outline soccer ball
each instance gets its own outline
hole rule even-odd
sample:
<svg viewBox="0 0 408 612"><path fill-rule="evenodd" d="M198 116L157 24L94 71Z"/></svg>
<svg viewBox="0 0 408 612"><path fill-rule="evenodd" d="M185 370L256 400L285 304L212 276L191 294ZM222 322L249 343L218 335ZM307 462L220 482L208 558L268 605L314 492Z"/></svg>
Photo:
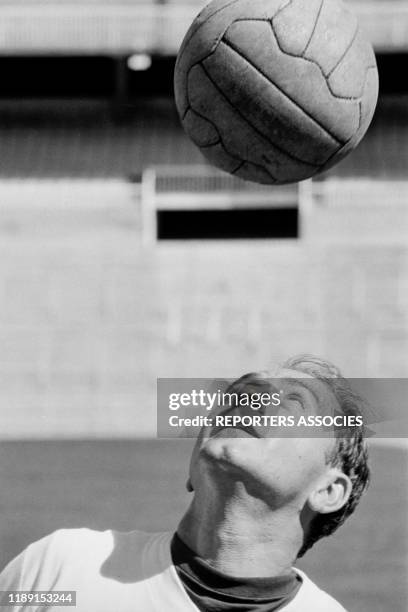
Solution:
<svg viewBox="0 0 408 612"><path fill-rule="evenodd" d="M354 149L364 135L373 117L378 95L378 75L373 48L361 33L354 15L338 0L212 0L197 17L186 34L178 55L175 71L175 97L178 110L185 131L212 164L243 179L268 184L279 184L301 181L333 166Z"/></svg>

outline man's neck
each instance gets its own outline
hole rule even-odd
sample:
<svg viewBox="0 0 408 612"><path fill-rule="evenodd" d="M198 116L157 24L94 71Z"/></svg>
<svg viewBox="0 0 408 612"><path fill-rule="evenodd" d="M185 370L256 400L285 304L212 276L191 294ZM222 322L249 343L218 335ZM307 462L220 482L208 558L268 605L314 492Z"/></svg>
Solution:
<svg viewBox="0 0 408 612"><path fill-rule="evenodd" d="M177 532L186 545L214 569L228 575L238 577L269 577L282 575L289 571L302 543L302 531L298 517L295 512L288 511L272 510L261 500L248 497L245 493L244 488L237 483L234 491L224 495L214 491L206 491L202 494L196 493L191 505L179 525Z"/></svg>

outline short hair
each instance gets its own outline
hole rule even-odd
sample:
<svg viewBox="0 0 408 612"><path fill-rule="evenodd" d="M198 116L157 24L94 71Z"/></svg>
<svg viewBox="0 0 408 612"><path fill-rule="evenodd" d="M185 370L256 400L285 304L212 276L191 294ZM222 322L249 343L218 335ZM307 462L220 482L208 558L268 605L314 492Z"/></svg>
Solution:
<svg viewBox="0 0 408 612"><path fill-rule="evenodd" d="M334 512L326 514L318 514L312 519L298 555L300 558L318 540L335 532L354 511L369 483L370 477L370 472L368 464L368 451L364 436L364 426L349 428L346 437L337 436L334 448L327 458L327 463L342 470L351 479L352 487L350 495L345 505L340 509ZM285 368L308 374L316 378L323 379L328 384L340 405L343 415L354 415L361 414L364 403L363 399L352 391L349 383L343 376L338 368L329 362L313 355L303 354L289 359L281 365Z"/></svg>

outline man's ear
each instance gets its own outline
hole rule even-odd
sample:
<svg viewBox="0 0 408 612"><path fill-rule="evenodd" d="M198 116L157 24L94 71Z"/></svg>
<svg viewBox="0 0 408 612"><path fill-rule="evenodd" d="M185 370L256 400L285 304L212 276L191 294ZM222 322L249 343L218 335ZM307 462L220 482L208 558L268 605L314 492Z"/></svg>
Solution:
<svg viewBox="0 0 408 612"><path fill-rule="evenodd" d="M335 512L343 507L347 502L350 496L352 488L352 483L349 477L337 468L331 468L327 474L320 480L318 484L308 497L308 506L314 511L321 514L326 514Z"/></svg>
<svg viewBox="0 0 408 612"><path fill-rule="evenodd" d="M194 489L193 488L190 478L188 478L186 484L186 488L188 492L193 492Z"/></svg>

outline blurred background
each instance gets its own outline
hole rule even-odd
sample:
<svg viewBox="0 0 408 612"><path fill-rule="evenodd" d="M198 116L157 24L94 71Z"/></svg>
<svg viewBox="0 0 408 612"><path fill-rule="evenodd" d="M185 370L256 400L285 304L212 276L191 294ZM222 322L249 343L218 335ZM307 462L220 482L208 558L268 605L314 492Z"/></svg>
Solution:
<svg viewBox="0 0 408 612"><path fill-rule="evenodd" d="M204 2L195 0L0 0L0 485L0 566L32 541L59 527L173 529L188 499L183 493L191 441L155 440L156 377L236 377L247 371L265 368L298 352L314 352L336 362L348 377L408 377L408 7L403 0L347 0L376 49L381 88L377 112L365 140L349 158L315 181L284 188L263 188L237 181L210 168L184 134L177 118L172 91L174 59L184 33ZM407 456L402 441L391 444L372 444L373 483L359 511L336 536L316 547L301 566L354 612L407 611Z"/></svg>

